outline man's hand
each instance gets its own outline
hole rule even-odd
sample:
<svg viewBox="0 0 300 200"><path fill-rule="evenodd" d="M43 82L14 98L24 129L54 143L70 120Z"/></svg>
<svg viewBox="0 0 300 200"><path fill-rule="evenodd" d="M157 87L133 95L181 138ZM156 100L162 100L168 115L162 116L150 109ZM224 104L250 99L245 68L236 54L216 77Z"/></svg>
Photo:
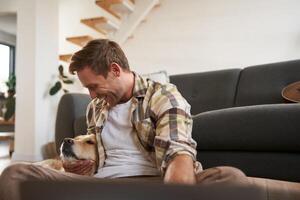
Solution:
<svg viewBox="0 0 300 200"><path fill-rule="evenodd" d="M195 184L196 182L196 177L194 172L194 168L193 161L191 157L187 155L178 155L172 160L170 162L167 168L164 178L164 182L167 183L187 184Z"/></svg>
<svg viewBox="0 0 300 200"><path fill-rule="evenodd" d="M74 161L63 161L63 166L66 172L69 172L74 173L80 175L90 175L94 174L95 167L96 165L95 161L91 160L76 160Z"/></svg>

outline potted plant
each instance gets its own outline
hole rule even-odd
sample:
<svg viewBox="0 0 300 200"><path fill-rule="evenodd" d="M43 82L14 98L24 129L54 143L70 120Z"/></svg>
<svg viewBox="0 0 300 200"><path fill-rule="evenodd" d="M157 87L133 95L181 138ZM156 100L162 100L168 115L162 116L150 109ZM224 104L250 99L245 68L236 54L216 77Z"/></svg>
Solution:
<svg viewBox="0 0 300 200"><path fill-rule="evenodd" d="M8 81L5 82L8 89L7 91L7 95L8 95L6 99L5 106L4 120L6 121L10 120L14 120L15 108L15 102L16 84L16 77L13 73L11 76L10 74Z"/></svg>

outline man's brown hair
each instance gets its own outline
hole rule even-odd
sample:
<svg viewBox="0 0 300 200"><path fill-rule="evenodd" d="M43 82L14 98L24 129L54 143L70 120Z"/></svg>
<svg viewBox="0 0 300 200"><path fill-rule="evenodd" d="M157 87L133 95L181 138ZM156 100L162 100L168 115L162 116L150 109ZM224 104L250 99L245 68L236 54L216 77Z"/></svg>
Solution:
<svg viewBox="0 0 300 200"><path fill-rule="evenodd" d="M109 71L109 67L113 62L118 64L125 71L130 71L128 61L124 53L120 47L116 42L105 39L97 39L89 42L79 51L74 54L71 59L71 63L69 67L70 73L74 74L79 71L87 67L91 68L96 74L100 74L106 77Z"/></svg>

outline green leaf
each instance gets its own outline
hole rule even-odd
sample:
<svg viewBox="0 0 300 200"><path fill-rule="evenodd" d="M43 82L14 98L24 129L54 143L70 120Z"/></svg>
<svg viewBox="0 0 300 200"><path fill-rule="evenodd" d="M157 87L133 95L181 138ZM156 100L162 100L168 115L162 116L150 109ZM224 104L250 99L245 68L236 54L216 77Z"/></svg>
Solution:
<svg viewBox="0 0 300 200"><path fill-rule="evenodd" d="M55 95L62 87L62 85L60 81L57 81L54 86L50 89L49 94L51 95Z"/></svg>
<svg viewBox="0 0 300 200"><path fill-rule="evenodd" d="M6 121L10 119L15 113L15 98L13 97L9 97L6 102L5 108L6 106L7 110L5 113L4 118Z"/></svg>
<svg viewBox="0 0 300 200"><path fill-rule="evenodd" d="M8 79L9 80L5 82L5 83L8 88L8 90L12 90L15 91L16 81L16 76L13 74L11 74Z"/></svg>
<svg viewBox="0 0 300 200"><path fill-rule="evenodd" d="M64 69L62 65L59 65L58 69L59 71L60 76L63 78L68 78L68 77L64 75Z"/></svg>
<svg viewBox="0 0 300 200"><path fill-rule="evenodd" d="M68 93L69 91L70 90L64 89L63 88L64 93Z"/></svg>
<svg viewBox="0 0 300 200"><path fill-rule="evenodd" d="M68 84L73 84L73 81L69 79L63 79L63 83Z"/></svg>
<svg viewBox="0 0 300 200"><path fill-rule="evenodd" d="M62 65L59 65L58 69L60 74L63 74L63 70L64 70Z"/></svg>

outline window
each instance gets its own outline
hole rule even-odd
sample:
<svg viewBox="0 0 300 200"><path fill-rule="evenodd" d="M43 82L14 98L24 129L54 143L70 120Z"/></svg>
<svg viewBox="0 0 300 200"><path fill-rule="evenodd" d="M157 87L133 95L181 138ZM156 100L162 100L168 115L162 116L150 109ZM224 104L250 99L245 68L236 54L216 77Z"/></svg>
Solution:
<svg viewBox="0 0 300 200"><path fill-rule="evenodd" d="M14 47L12 46L7 45L3 44L0 44L0 94L1 92L3 93L7 91L7 86L6 88L5 82L7 81L10 74L14 74L15 73L14 66Z"/></svg>

